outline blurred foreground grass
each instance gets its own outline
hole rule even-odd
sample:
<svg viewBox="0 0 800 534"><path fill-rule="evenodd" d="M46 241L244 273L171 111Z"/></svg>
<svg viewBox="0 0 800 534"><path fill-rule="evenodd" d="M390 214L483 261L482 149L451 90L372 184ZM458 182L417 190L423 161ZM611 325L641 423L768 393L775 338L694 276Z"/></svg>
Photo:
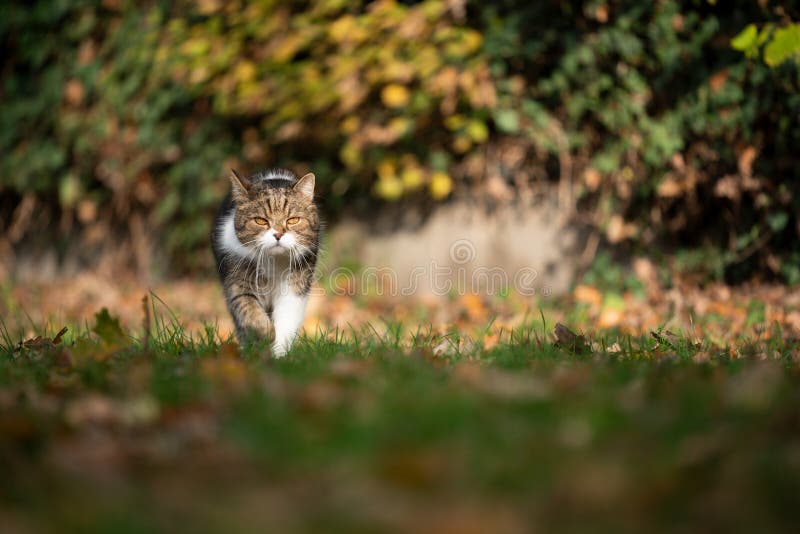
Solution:
<svg viewBox="0 0 800 534"><path fill-rule="evenodd" d="M601 332L575 347L559 346L549 325L536 320L487 344L453 332L444 336L390 325L380 334L374 329L333 331L301 339L286 360L269 360L266 347L240 348L220 340L213 328L190 336L175 322L156 317L149 337L132 338L109 313L100 312L89 329L21 343L6 335L0 358L0 522L8 532L70 531L93 532L264 532L474 532L777 531L794 531L800 491L800 341L780 335L740 340L725 348L665 332L640 337Z"/></svg>

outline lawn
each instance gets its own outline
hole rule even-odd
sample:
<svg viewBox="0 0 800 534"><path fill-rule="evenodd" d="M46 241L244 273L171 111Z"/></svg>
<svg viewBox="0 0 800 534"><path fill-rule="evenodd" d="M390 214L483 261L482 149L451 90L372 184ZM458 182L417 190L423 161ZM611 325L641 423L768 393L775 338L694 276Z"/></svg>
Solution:
<svg viewBox="0 0 800 534"><path fill-rule="evenodd" d="M112 314L102 310L87 325L22 343L6 331L0 357L0 521L6 532L74 531L87 532L471 532L795 531L800 494L800 341L777 332L721 346L661 329L644 336L601 330L577 337L541 316L493 337L429 331L383 323L382 327L322 331L302 337L285 360L269 359L267 346L244 348L220 339L213 327L189 333L175 320L157 315L147 319L147 328L124 330Z"/></svg>

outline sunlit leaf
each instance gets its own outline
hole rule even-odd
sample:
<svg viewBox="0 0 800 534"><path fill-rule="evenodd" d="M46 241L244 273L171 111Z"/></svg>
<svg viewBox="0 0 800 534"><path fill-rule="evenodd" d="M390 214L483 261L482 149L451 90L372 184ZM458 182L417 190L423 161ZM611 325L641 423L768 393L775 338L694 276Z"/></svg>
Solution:
<svg viewBox="0 0 800 534"><path fill-rule="evenodd" d="M769 65L773 67L779 65L791 57L800 55L800 24L791 24L775 30L772 38L765 47L764 52L764 61Z"/></svg>
<svg viewBox="0 0 800 534"><path fill-rule="evenodd" d="M481 143L485 141L488 137L489 132L487 126L483 121L477 119L473 119L469 121L466 129L467 133L472 140L477 143Z"/></svg>
<svg viewBox="0 0 800 534"><path fill-rule="evenodd" d="M431 177L429 186L430 194L434 199L439 200L447 197L451 193L453 185L451 177L447 173L441 172L435 172Z"/></svg>
<svg viewBox="0 0 800 534"><path fill-rule="evenodd" d="M386 200L397 200L402 196L404 188L403 187L403 183L397 176L385 176L387 177L382 177L375 183L375 191L380 197Z"/></svg>
<svg viewBox="0 0 800 534"><path fill-rule="evenodd" d="M750 57L757 45L756 41L758 34L758 30L755 24L748 24L741 32L731 39L731 46L735 49L746 53Z"/></svg>
<svg viewBox="0 0 800 534"><path fill-rule="evenodd" d="M381 92L381 100L387 107L394 108L404 107L408 102L410 98L409 90L404 86L397 84L391 84L386 86L385 86Z"/></svg>

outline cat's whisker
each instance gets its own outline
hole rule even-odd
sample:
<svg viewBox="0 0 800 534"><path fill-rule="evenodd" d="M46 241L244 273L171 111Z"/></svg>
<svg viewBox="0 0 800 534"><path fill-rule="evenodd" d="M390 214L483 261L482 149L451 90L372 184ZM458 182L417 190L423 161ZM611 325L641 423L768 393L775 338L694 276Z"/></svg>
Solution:
<svg viewBox="0 0 800 534"><path fill-rule="evenodd" d="M261 294L260 284L261 264L264 254L265 250L265 246L260 244L257 249L257 255L256 268L254 274L255 286L256 294L259 295Z"/></svg>
<svg viewBox="0 0 800 534"><path fill-rule="evenodd" d="M238 254L233 251L231 251L224 254L222 258L227 259L230 257L236 257L237 259L233 266L231 270L231 276L235 276L239 273L243 266L249 270L251 263L252 258L247 256L242 256ZM259 241L258 237L245 242L241 244L246 247L250 245Z"/></svg>
<svg viewBox="0 0 800 534"><path fill-rule="evenodd" d="M311 268L312 259L315 259L315 255L310 247L308 247L298 242L295 247L299 250L295 251L298 258L302 263L302 266L306 268Z"/></svg>

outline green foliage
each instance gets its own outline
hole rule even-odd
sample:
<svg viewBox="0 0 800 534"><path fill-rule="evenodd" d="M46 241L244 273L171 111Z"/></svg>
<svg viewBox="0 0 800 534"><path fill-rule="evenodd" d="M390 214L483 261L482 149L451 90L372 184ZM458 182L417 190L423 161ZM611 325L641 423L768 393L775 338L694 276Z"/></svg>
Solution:
<svg viewBox="0 0 800 534"><path fill-rule="evenodd" d="M661 245L708 249L724 261L721 270L715 258L709 275L735 278L759 271L782 277L798 244L797 206L799 170L794 162L794 148L800 141L800 123L790 119L800 112L798 64L789 61L774 69L731 52L727 42L764 44L770 34L750 28L736 38L743 20L778 16L755 5L671 1L646 3L586 2L578 13L570 3L541 3L536 5L508 0L482 11L486 52L491 55L492 71L505 78L523 77L527 89L516 97L499 85L498 103L528 112L521 129L538 149L569 160L580 197L580 210L615 243L627 242L638 247ZM789 26L770 51L770 64L787 51ZM553 143L553 132L562 132L568 143ZM754 226L762 229L744 246L741 239L750 239Z"/></svg>
<svg viewBox="0 0 800 534"><path fill-rule="evenodd" d="M797 248L797 166L792 163L800 139L798 62L784 61L796 51L797 25L780 25L778 15L754 3L730 5L684 0L657 2L528 2L510 0L460 7L442 0L358 2L206 2L146 3L44 0L35 4L9 2L0 21L0 42L4 53L0 108L1 217L7 222L21 197L35 195L43 220L89 245L121 228L131 236L148 227L177 269L206 265L211 216L228 185L224 176L232 165L246 171L271 165L315 170L329 215L398 200L428 204L479 183L481 169L497 165L510 187L525 188L538 177L572 179L579 194L581 211L614 242L627 241L643 247L665 240L691 246L715 246L728 253L755 226L770 229L769 238L744 259L733 252L725 269L770 269L778 275ZM515 143L532 157L510 165L490 159L504 143ZM766 65L731 51L728 43L752 56L763 50ZM551 163L571 163L566 178ZM743 26L747 20L767 20L761 28Z"/></svg>

